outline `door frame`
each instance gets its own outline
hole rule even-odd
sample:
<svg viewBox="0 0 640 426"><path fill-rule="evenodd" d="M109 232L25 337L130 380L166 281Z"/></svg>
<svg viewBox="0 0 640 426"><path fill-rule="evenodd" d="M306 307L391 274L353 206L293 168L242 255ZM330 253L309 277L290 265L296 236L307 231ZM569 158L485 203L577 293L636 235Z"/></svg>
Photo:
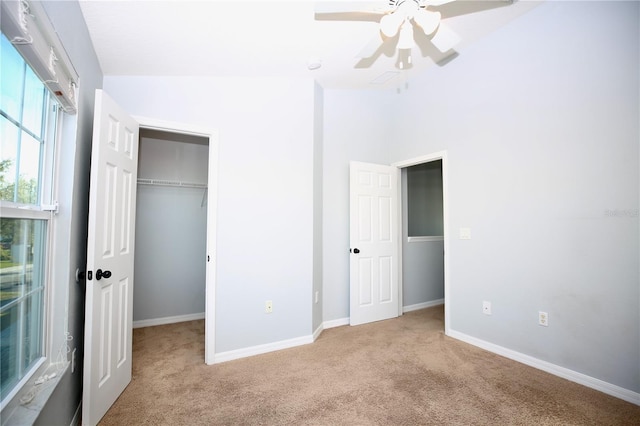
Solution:
<svg viewBox="0 0 640 426"><path fill-rule="evenodd" d="M215 352L215 314L216 276L217 262L216 258L217 212L218 164L219 134L217 130L181 123L172 122L134 115L133 117L139 124L139 129L154 130L170 133L204 137L208 138L209 142L208 174L207 191L207 250L205 300L205 363L209 365L214 364Z"/></svg>
<svg viewBox="0 0 640 426"><path fill-rule="evenodd" d="M450 282L449 278L450 274L450 236L449 229L448 176L448 168L447 151L445 150L393 163L391 164L399 169L430 162L440 160L442 161L443 195L443 227L444 249L444 333L449 336L450 324ZM403 283L402 268L399 268L399 311L402 315L403 287ZM401 189L402 179L398 179L399 190L398 207L402 212L403 193ZM400 213L398 224L399 228L397 234L399 239L402 240L402 231L404 216ZM402 241L399 241L398 248L398 257L399 265L402 265Z"/></svg>

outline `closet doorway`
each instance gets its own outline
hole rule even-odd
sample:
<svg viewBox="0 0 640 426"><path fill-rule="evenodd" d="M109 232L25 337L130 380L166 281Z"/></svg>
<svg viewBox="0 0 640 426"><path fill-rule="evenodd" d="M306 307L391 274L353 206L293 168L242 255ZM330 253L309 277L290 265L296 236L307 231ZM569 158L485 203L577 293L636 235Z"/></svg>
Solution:
<svg viewBox="0 0 640 426"><path fill-rule="evenodd" d="M449 331L449 288L448 281L449 261L448 257L449 237L448 233L447 154L443 151L393 164L401 170L401 186L400 190L401 208L401 234L400 262L402 270L400 282L400 300L403 312L411 311L444 304L445 312L445 334Z"/></svg>
<svg viewBox="0 0 640 426"><path fill-rule="evenodd" d="M204 319L206 332L213 334L213 319L214 315L213 294L215 274L209 271L213 271L215 232L215 188L209 188L215 180L215 166L217 142L212 135L182 132L147 126L141 120L139 142L136 218L133 312L133 328ZM205 363L213 364L213 346L205 342Z"/></svg>

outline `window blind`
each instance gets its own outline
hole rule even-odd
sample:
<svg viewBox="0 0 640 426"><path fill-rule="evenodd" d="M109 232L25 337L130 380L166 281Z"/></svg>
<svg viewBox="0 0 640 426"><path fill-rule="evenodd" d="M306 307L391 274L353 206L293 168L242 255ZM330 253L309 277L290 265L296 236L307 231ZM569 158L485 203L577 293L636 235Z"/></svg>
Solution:
<svg viewBox="0 0 640 426"><path fill-rule="evenodd" d="M2 31L5 35L22 55L38 76L57 99L65 112L72 114L77 113L77 100L76 96L78 76L42 5L38 1L16 0L4 0L0 3L1 7L0 14Z"/></svg>

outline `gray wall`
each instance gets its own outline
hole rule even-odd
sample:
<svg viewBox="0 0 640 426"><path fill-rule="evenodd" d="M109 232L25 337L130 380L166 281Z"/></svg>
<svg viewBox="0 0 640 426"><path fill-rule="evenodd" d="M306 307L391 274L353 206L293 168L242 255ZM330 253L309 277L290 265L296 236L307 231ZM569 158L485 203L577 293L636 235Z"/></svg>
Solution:
<svg viewBox="0 0 640 426"><path fill-rule="evenodd" d="M206 189L197 188L150 185L137 185L135 276L134 280L133 321L148 320L205 313L205 286L207 211ZM202 143L190 143L176 140L181 135L167 136L162 139L140 137L138 178L160 179L207 185L209 146Z"/></svg>
<svg viewBox="0 0 640 426"><path fill-rule="evenodd" d="M415 242L408 242L404 238L403 243L402 263L403 275L403 307L424 304L430 302L441 301L444 297L444 241Z"/></svg>
<svg viewBox="0 0 640 426"><path fill-rule="evenodd" d="M391 137L391 122L389 116L398 97L394 91L325 90L324 103L324 140L323 160L324 166L323 191L324 220L323 227L323 266L324 296L323 321L342 320L349 318L349 162L353 160L382 164L389 164L389 149L396 139Z"/></svg>
<svg viewBox="0 0 640 426"><path fill-rule="evenodd" d="M313 331L317 330L321 325L323 321L323 315L322 311L323 303L323 129L324 93L322 88L318 84L314 84L314 144L313 161L314 165L313 186L314 191L313 206L313 283L312 304L312 327Z"/></svg>
<svg viewBox="0 0 640 426"><path fill-rule="evenodd" d="M66 117L64 125L66 129L61 146L60 169L73 173L62 173L62 179L59 183L59 200L61 208L57 218L60 239L54 249L69 252L69 266L53 279L67 281L69 285L69 332L74 339L69 344L71 351L76 350L76 360L78 367L73 374L68 370L38 418L35 424L70 424L74 414L81 401L82 393L82 374L84 335L84 282L78 285L75 281L75 268L85 269L86 261L87 218L92 130L95 90L102 87L103 75L88 34L80 8L76 2L60 1L45 1L43 5L71 60L79 75L79 111L77 116Z"/></svg>
<svg viewBox="0 0 640 426"><path fill-rule="evenodd" d="M450 234L457 237L460 226L472 228L472 241L452 239L450 250L451 330L456 331L564 367L635 392L640 391L639 198L640 3L636 2L547 2L461 52L459 57L444 67L436 68L415 80L398 104L391 161L400 161L443 150L448 150ZM549 312L549 327L537 325L538 310ZM492 301L493 316L482 315L482 300Z"/></svg>
<svg viewBox="0 0 640 426"><path fill-rule="evenodd" d="M402 179L406 176L407 194L407 216L408 236L443 236L443 200L442 161L438 160L409 167L407 167Z"/></svg>

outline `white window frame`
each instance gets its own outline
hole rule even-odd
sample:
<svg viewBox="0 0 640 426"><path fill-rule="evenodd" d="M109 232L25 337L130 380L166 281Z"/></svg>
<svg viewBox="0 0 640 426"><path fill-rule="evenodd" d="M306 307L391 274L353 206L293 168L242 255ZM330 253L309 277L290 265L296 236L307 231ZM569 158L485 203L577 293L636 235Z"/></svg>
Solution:
<svg viewBox="0 0 640 426"><path fill-rule="evenodd" d="M50 93L46 100L47 120L45 124L43 161L40 184L40 201L38 205L24 205L0 200L0 215L4 218L47 220L47 224L43 278L44 280L42 322L42 355L0 403L0 416L3 424L30 424L34 422L58 383L69 367L68 350L68 341L72 338L68 332L68 298L69 284L63 280L56 280L56 264L63 268L69 264L69 253L54 249L59 238L57 214L58 208L58 183L60 179L60 160L64 131L67 125L72 126L72 120L66 120L64 112L56 97Z"/></svg>
<svg viewBox="0 0 640 426"><path fill-rule="evenodd" d="M57 262L53 246L56 229L55 211L49 209L57 203L52 201L56 198L57 176L56 165L58 161L59 150L55 149L61 135L62 112L50 95L47 99L47 119L44 138L45 149L43 153L44 164L41 172L42 176L40 192L40 204L30 206L0 200L0 216L4 218L19 219L33 219L46 221L45 261L43 267L43 310L41 318L42 324L42 356L15 386L11 392L0 402L0 408L4 415L4 410L16 397L20 397L29 381L35 377L39 377L53 366L59 364L52 356L55 352L53 338L53 328L56 323L54 316L56 310L52 307L52 298L56 291L53 278L52 267Z"/></svg>

